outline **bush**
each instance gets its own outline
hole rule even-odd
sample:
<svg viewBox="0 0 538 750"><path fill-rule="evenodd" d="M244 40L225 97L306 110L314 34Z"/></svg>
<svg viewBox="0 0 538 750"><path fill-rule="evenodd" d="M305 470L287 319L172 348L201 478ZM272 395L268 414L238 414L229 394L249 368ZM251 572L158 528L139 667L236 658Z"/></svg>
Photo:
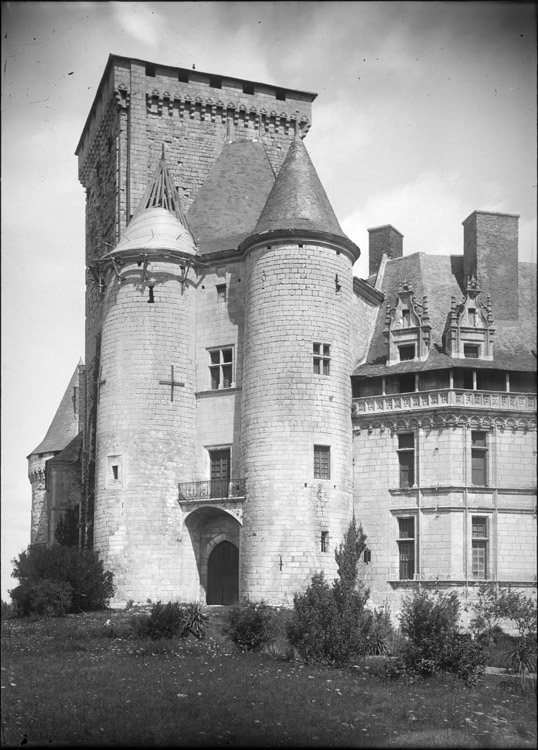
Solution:
<svg viewBox="0 0 538 750"><path fill-rule="evenodd" d="M31 545L14 561L14 569L12 576L19 579L20 585L10 593L15 603L18 616L56 612L72 612L87 611L106 608L114 592L113 573L104 570L102 562L95 551L57 545L49 547L42 545ZM70 600L63 611L67 595L70 586ZM50 596L49 608L45 601Z"/></svg>
<svg viewBox="0 0 538 750"><path fill-rule="evenodd" d="M273 638L274 622L274 615L271 609L265 602L252 602L234 607L228 615L228 632L233 642L243 651L258 651Z"/></svg>
<svg viewBox="0 0 538 750"><path fill-rule="evenodd" d="M156 640L178 638L185 638L191 633L201 640L205 634L205 627L208 617L203 611L203 607L198 601L185 606L175 602L169 602L165 604L158 602L152 606L150 614L133 617L132 622L132 631L136 637Z"/></svg>
<svg viewBox="0 0 538 750"><path fill-rule="evenodd" d="M404 600L400 620L402 633L408 638L408 642L402 650L401 657L407 673L425 677L441 672L452 672L469 684L474 683L483 672L486 660L486 654L481 644L471 640L470 635L461 632L459 628L460 602L456 592L444 593L437 591L431 593L424 589L416 591L411 596Z"/></svg>
<svg viewBox="0 0 538 750"><path fill-rule="evenodd" d="M71 585L64 581L56 581L48 579L29 581L23 583L10 592L15 605L17 616L24 617L32 615L44 617L55 616L64 616L71 608L73 596L73 591Z"/></svg>
<svg viewBox="0 0 538 750"><path fill-rule="evenodd" d="M366 655L387 655L391 653L391 646L394 636L394 630L390 616L390 612L388 607L378 611L376 610L372 613L370 621L370 626L367 632L365 651Z"/></svg>
<svg viewBox="0 0 538 750"><path fill-rule="evenodd" d="M2 621L13 618L15 614L13 603L7 602L1 599L1 619Z"/></svg>
<svg viewBox="0 0 538 750"><path fill-rule="evenodd" d="M288 639L305 661L337 666L347 665L352 657L366 654L373 646L375 618L363 608L369 596L369 590L358 580L358 562L366 546L366 537L361 526L357 527L353 518L339 548L335 552L339 578L334 580L332 588L326 581L322 572L314 575L309 586L304 593L294 595L294 615L287 629Z"/></svg>

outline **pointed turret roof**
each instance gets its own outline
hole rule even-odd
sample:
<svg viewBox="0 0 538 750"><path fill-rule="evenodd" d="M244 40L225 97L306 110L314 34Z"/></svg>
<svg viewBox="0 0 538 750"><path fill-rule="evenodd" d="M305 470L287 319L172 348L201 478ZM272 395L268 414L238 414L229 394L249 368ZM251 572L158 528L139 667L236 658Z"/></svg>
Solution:
<svg viewBox="0 0 538 750"><path fill-rule="evenodd" d="M300 138L296 138L292 142L278 175L254 230L256 234L279 229L309 229L327 232L345 237L317 173L304 144Z"/></svg>
<svg viewBox="0 0 538 750"><path fill-rule="evenodd" d="M256 225L253 235L244 243L244 247L250 246L252 242L275 236L283 232L294 235L324 237L334 242L344 240L343 245L357 257L361 254L359 248L344 234L304 144L300 138L294 138Z"/></svg>
<svg viewBox="0 0 538 750"><path fill-rule="evenodd" d="M57 452L62 451L77 435L79 431L78 416L78 404L79 368L83 361L80 360L71 378L54 417L42 442L30 453L28 457L35 454Z"/></svg>
<svg viewBox="0 0 538 750"><path fill-rule="evenodd" d="M163 145L161 158L151 181L138 208L115 249L108 253L104 257L122 257L144 253L166 253L195 256L198 252L181 205L179 194L171 178L166 164Z"/></svg>

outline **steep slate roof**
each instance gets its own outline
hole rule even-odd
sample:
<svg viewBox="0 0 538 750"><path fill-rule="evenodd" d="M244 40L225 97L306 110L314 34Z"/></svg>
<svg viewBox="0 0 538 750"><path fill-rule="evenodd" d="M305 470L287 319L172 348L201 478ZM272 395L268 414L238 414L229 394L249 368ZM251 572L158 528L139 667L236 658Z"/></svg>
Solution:
<svg viewBox="0 0 538 750"><path fill-rule="evenodd" d="M43 440L28 456L40 453L48 453L62 451L77 435L79 430L78 419L76 413L74 401L75 395L75 388L78 388L79 382L79 365L77 365L54 417Z"/></svg>
<svg viewBox="0 0 538 750"><path fill-rule="evenodd" d="M235 249L245 237L252 233L275 180L275 176L262 142L239 141L226 144L196 196L188 212L188 222L202 254L219 250Z"/></svg>
<svg viewBox="0 0 538 750"><path fill-rule="evenodd" d="M80 432L76 437L71 440L65 448L57 455L47 461L47 469L53 465L69 463L77 464L80 460L83 442L83 432Z"/></svg>
<svg viewBox="0 0 538 750"><path fill-rule="evenodd" d="M297 138L291 144L289 150L254 230L255 235L282 229L303 229L334 234L349 240L342 230L302 140Z"/></svg>
<svg viewBox="0 0 538 750"><path fill-rule="evenodd" d="M442 337L450 307L451 296L455 297L458 304L463 300L463 256L428 255L422 252L387 261L380 291L385 295L385 302L379 308L369 349L365 362L356 367L353 374L357 376L375 376L456 367L466 367L476 369L497 369L531 371L536 370L536 301L533 293L536 283L536 264L519 263L519 280L520 316L518 321L499 324L495 318L495 299L492 299L492 309L495 332L493 361L474 359L454 359L443 352ZM432 344L428 359L423 362L406 361L387 366L387 348L384 335L386 302L395 307L399 286L404 281L408 281L412 286L416 302L422 303L422 296L427 295ZM484 300L488 290L484 288L481 295Z"/></svg>

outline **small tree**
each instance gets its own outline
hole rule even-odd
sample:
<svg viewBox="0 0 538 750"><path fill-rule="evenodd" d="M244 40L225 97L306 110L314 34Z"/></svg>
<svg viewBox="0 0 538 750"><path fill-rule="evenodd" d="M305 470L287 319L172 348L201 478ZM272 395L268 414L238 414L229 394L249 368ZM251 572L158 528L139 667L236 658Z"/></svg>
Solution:
<svg viewBox="0 0 538 750"><path fill-rule="evenodd" d="M294 596L294 614L287 630L289 640L305 661L317 661L337 666L347 664L352 657L366 653L372 648L371 632L373 619L370 613L363 608L369 596L369 590L358 578L358 563L366 545L366 536L354 517L344 536L343 541L334 552L338 568L338 577L330 587L322 573L315 574L305 592Z"/></svg>
<svg viewBox="0 0 538 750"><path fill-rule="evenodd" d="M95 551L55 545L48 547L44 545L31 545L13 561L14 565L12 576L18 579L21 584L10 592L19 616L33 614L87 611L106 607L114 592L113 577L112 572L104 570L103 564ZM50 594L50 608L46 605Z"/></svg>

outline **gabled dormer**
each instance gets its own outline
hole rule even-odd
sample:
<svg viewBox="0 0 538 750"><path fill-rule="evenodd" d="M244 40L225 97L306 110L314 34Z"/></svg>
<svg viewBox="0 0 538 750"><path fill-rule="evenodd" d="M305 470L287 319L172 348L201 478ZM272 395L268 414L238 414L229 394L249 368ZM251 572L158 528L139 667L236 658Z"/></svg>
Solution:
<svg viewBox="0 0 538 750"><path fill-rule="evenodd" d="M428 313L427 299L425 295L422 304L416 302L411 285L406 281L401 284L397 294L396 308L391 308L390 303L387 304L385 322L384 335L388 348L387 364L392 365L404 361L425 361L429 355L431 340L431 326Z"/></svg>
<svg viewBox="0 0 538 750"><path fill-rule="evenodd" d="M455 297L451 297L451 307L448 317L443 338L446 353L453 358L493 360L493 344L495 331L491 309L491 297L487 295L485 305L480 298L481 291L476 278L472 276L467 279L465 298L461 304L457 306Z"/></svg>

